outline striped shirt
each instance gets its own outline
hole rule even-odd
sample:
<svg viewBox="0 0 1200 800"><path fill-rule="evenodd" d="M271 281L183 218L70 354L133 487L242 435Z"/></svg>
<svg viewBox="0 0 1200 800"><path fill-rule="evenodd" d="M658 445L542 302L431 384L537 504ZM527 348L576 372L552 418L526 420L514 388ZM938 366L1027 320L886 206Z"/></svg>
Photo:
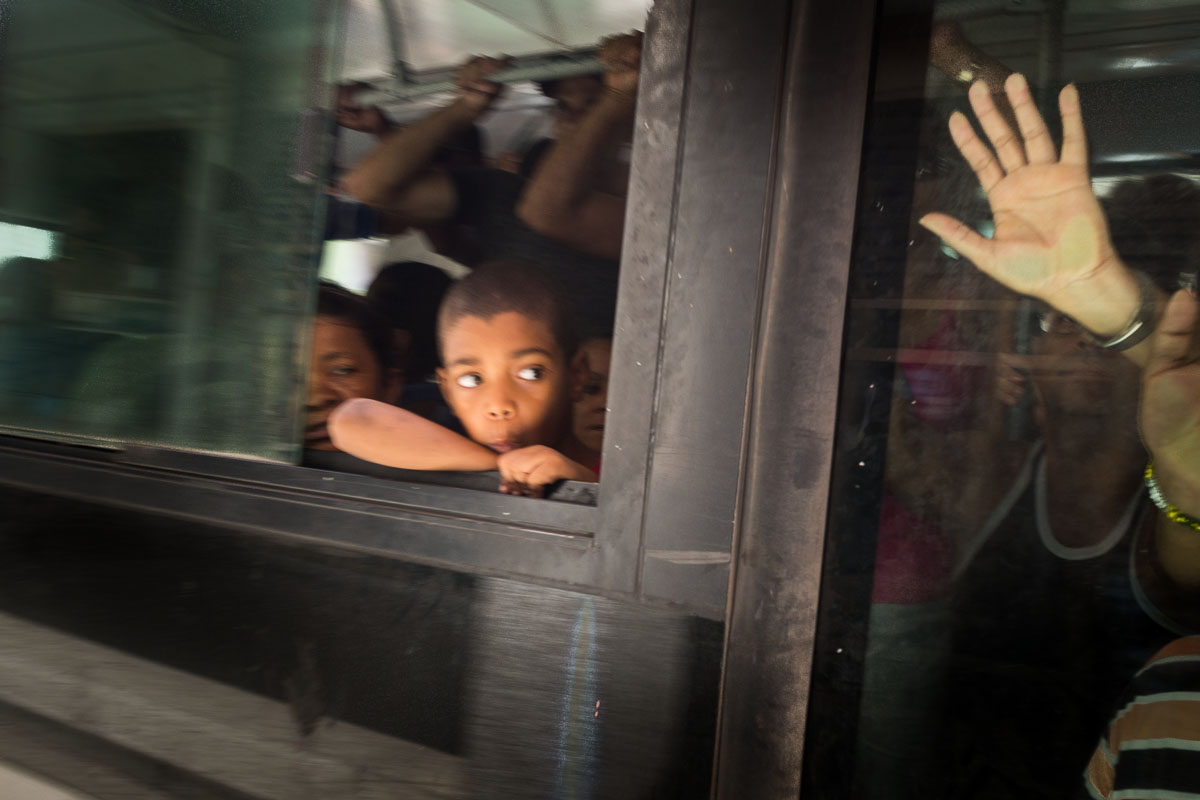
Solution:
<svg viewBox="0 0 1200 800"><path fill-rule="evenodd" d="M1190 636L1173 641L1157 653L1134 677L1118 704L1117 710L1090 761L1085 773L1085 784L1092 797L1107 800L1200 800L1200 636Z"/></svg>

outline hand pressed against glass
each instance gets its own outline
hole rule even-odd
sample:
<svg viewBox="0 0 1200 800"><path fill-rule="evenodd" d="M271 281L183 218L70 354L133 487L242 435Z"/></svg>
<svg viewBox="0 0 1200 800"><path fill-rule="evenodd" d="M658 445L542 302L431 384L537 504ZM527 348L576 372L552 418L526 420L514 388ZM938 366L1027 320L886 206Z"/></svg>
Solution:
<svg viewBox="0 0 1200 800"><path fill-rule="evenodd" d="M976 81L968 92L971 104L996 154L977 136L967 116L956 112L948 122L952 137L986 192L995 222L995 236L989 240L945 213L926 214L919 222L976 264L983 272L1015 291L1042 299L1103 337L1122 331L1137 311L1139 294L1136 278L1121 262L1113 248L1105 217L1091 186L1087 164L1087 149L1078 91L1070 84L1058 96L1063 125L1061 158L1034 103L1025 77L1014 73L1004 84L1021 131L1018 138L997 110L985 84Z"/></svg>

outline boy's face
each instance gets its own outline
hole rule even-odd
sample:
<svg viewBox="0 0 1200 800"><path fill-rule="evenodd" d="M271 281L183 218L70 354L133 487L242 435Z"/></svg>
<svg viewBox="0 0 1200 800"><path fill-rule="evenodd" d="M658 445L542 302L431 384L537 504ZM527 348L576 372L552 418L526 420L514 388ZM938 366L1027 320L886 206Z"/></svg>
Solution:
<svg viewBox="0 0 1200 800"><path fill-rule="evenodd" d="M505 312L486 320L480 317L463 316L442 330L442 353L445 365L438 370L439 382L446 400L472 439L500 453L535 444L557 447L564 434L570 408L570 379L566 358L547 325L515 312Z"/></svg>

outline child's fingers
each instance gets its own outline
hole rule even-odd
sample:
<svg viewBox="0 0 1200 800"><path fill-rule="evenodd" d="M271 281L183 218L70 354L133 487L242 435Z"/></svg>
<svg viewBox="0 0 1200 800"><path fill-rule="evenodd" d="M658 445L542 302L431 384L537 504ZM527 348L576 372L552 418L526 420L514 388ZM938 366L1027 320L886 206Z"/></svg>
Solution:
<svg viewBox="0 0 1200 800"><path fill-rule="evenodd" d="M1024 144L1027 157L1030 164L1052 164L1058 159L1056 149L1044 122L1034 102L1026 79L1018 72L1008 77L1005 83L1006 92L1013 108Z"/></svg>
<svg viewBox="0 0 1200 800"><path fill-rule="evenodd" d="M1001 166L1007 173L1026 165L1024 148L997 108L986 83L982 80L977 80L968 91L969 100L983 129L995 150Z"/></svg>
<svg viewBox="0 0 1200 800"><path fill-rule="evenodd" d="M989 193L1005 176L1005 172L996 161L991 151L976 134L973 126L964 114L956 111L950 117L948 125L954 143L977 177L985 193Z"/></svg>
<svg viewBox="0 0 1200 800"><path fill-rule="evenodd" d="M530 472L527 479L529 484L537 486L543 486L555 482L563 477L562 471L559 465L553 461L549 460L538 463Z"/></svg>
<svg viewBox="0 0 1200 800"><path fill-rule="evenodd" d="M1088 162L1087 143L1082 118L1081 106L1078 92L1074 84L1069 84L1059 93L1059 106L1063 129L1062 163L1086 167Z"/></svg>
<svg viewBox="0 0 1200 800"><path fill-rule="evenodd" d="M1181 290L1170 298L1157 329L1151 339L1151 348L1146 367L1146 376L1152 376L1181 367L1197 358L1197 354L1193 352L1192 340L1200 313L1200 306L1195 295L1186 290Z"/></svg>
<svg viewBox="0 0 1200 800"><path fill-rule="evenodd" d="M982 269L990 272L994 242L984 237L960 221L941 213L933 213L923 216L918 223L941 238L954 249Z"/></svg>

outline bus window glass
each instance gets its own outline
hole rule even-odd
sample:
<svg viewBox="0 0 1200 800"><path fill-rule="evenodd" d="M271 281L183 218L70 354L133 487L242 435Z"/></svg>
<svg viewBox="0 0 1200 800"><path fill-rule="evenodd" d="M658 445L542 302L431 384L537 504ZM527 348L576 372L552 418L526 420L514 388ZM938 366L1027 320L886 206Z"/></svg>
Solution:
<svg viewBox="0 0 1200 800"><path fill-rule="evenodd" d="M580 9L561 2L537 11L395 1L384 5L351 5L345 29L326 220L305 432L308 464L351 464L328 451L339 451L376 464L413 470L500 471L502 491L536 494L555 480L598 481L607 403L606 395L641 48L646 4L613 0ZM362 348L370 380L344 381L334 371L360 368L337 359L341 337L363 344L389 339L373 331L378 325L392 333L387 347ZM393 47L404 68L387 58Z"/></svg>
<svg viewBox="0 0 1200 800"><path fill-rule="evenodd" d="M322 145L319 137L301 136L326 54L324 4L307 0L263 4L100 2L77 0L16 0L3 9L0 144L0 421L7 431L46 436L69 435L234 453L288 462L298 457L299 358L311 295L312 233L320 185L296 157Z"/></svg>
<svg viewBox="0 0 1200 800"><path fill-rule="evenodd" d="M840 426L805 779L814 797L985 798L1087 796L1107 796L1121 764L1148 764L1137 752L1118 754L1109 727L1138 671L1160 648L1198 628L1194 549L1175 545L1185 528L1159 514L1143 483L1149 453L1178 469L1180 439L1156 434L1167 411L1144 368L1169 296L1195 281L1200 246L1200 130L1196 44L1200 7L1193 3L1138 3L1071 0L1030 4L937 2L931 18L913 15L911 4L884 2L853 259ZM1158 770L1140 776L1152 785L1116 783L1117 796L1166 796L1183 773ZM1187 482L1173 475L1175 496L1188 503ZM1118 795L1123 785L1149 794Z"/></svg>

